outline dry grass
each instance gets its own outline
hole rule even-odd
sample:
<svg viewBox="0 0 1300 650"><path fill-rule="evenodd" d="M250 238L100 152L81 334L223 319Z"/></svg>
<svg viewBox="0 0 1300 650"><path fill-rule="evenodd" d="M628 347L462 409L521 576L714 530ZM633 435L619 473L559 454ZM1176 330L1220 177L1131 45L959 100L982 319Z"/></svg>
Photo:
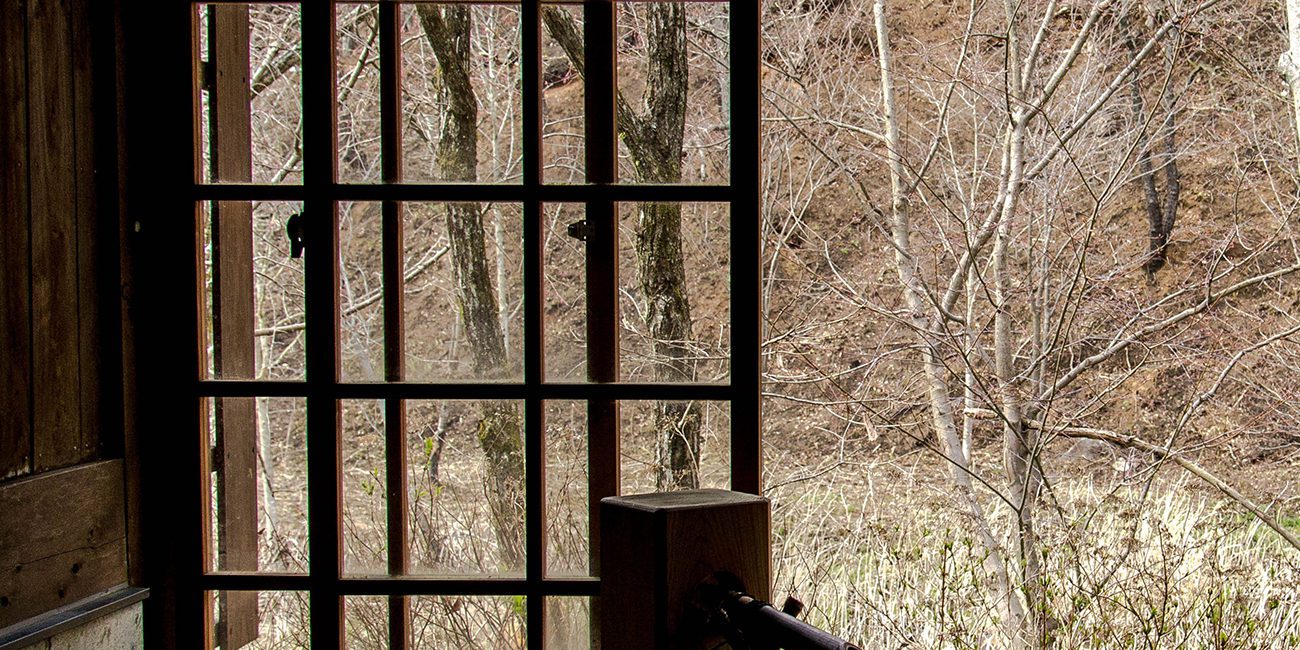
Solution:
<svg viewBox="0 0 1300 650"><path fill-rule="evenodd" d="M1300 646L1300 555L1228 501L1171 471L1161 472L1147 488L1142 475L1101 466L1075 466L1056 480L1040 529L1050 583L1056 648L1290 648ZM983 563L985 551L970 533L937 468L924 454L853 463L819 474L773 445L768 467L773 503L774 592L803 600L808 621L872 648L999 648L1005 645L999 612L999 594ZM412 598L416 646L431 648L523 648L527 601L517 597ZM443 566L494 573L491 527L475 513L477 472L469 449L447 468L448 483L439 491L414 491L413 514L420 512L444 543L442 559L425 558L432 572ZM566 573L586 568L585 476L580 463L586 452L573 420L561 427L558 410L550 431L557 456L548 476L559 489L549 493L553 540L566 540L548 561ZM298 648L308 646L308 611L303 594L262 593L262 633L255 648ZM355 481L346 498L359 518L346 522L349 534L370 544L349 543L352 566L382 565L382 557L358 558L365 549L382 554L382 490L366 491ZM351 648L386 648L388 600L374 596L347 599L346 629ZM588 599L566 598L548 602L548 648L587 648ZM1008 513L999 511L994 519L1006 541ZM267 540L266 556L286 553ZM305 550L303 539L280 541ZM1294 516L1286 524L1300 527Z"/></svg>
<svg viewBox="0 0 1300 650"><path fill-rule="evenodd" d="M1300 646L1300 554L1229 503L1194 490L1178 479L1157 479L1144 499L1143 485L1085 476L1056 483L1057 511L1044 517L1041 531L1054 618L1060 622L1053 648L1290 648ZM774 548L777 592L798 596L809 608L808 620L870 648L996 648L1005 646L999 618L999 594L983 563L985 551L972 535L930 468L864 467L856 477L835 473L775 491ZM865 489L846 491L843 485L863 482ZM1006 540L1006 512L999 520Z"/></svg>

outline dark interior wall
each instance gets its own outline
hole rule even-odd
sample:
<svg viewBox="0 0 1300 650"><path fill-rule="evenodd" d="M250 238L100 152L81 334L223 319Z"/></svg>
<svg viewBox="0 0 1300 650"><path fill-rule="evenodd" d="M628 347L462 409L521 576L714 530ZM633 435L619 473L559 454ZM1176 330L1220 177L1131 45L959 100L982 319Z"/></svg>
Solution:
<svg viewBox="0 0 1300 650"><path fill-rule="evenodd" d="M116 114L112 4L85 0L6 0L0 4L0 505L0 566L22 568L0 572L0 628L125 581L121 395L122 381L117 279Z"/></svg>

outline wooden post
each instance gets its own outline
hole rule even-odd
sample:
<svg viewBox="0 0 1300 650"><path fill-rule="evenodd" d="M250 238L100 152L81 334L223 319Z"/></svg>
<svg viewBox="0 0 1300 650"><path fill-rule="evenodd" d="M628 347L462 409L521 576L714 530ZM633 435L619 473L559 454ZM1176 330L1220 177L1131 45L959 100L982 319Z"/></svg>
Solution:
<svg viewBox="0 0 1300 650"><path fill-rule="evenodd" d="M600 608L601 648L631 650L654 648L690 649L715 647L719 639L707 638L690 611L699 597L699 586L723 571L739 578L745 590L761 600L770 599L770 505L768 499L748 494L711 489L604 498L601 503Z"/></svg>
<svg viewBox="0 0 1300 650"><path fill-rule="evenodd" d="M218 379L253 379L255 375L255 305L253 205L245 201L213 202L212 225L212 268L214 368ZM248 5L222 5L208 7L209 48L208 60L215 75L208 80L210 122L212 181L252 182L250 49L251 27ZM217 570L258 571L259 567L256 398L228 397L215 400L217 508ZM216 625L216 643L223 650L235 650L251 643L259 635L258 593L226 591L218 594L220 615Z"/></svg>

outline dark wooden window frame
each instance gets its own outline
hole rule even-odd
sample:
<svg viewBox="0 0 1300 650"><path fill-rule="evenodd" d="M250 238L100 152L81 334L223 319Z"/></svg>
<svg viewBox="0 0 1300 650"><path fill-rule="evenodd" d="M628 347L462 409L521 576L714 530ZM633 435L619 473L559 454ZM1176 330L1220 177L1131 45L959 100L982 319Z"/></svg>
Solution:
<svg viewBox="0 0 1300 650"><path fill-rule="evenodd" d="M336 118L335 1L301 1L304 182L300 185L204 182L198 161L197 1L173 0L144 8L124 3L127 156L128 262L136 312L128 317L136 342L143 515L137 524L148 584L154 585L147 640L162 647L202 648L212 644L212 592L290 590L309 593L312 642L318 647L342 646L344 595L389 595L392 648L405 648L411 595L520 595L527 598L528 647L542 648L546 596L596 596L600 578L552 578L545 576L543 401L586 400L589 426L589 491L593 557L598 551L598 501L619 491L618 402L625 400L695 399L725 401L731 405L731 488L745 492L761 492L761 449L760 2L730 1L730 175L726 185L636 185L617 181L615 0L556 2L583 6L586 53L586 183L571 185L543 184L541 167L541 0L473 2L519 6L522 29L523 180L515 185L400 182L398 4L380 2L382 183L338 183ZM390 512L405 513L401 402L410 399L514 399L524 403L527 565L521 578L453 578L408 576L404 550L389 554L389 577L345 577L343 563L339 404L342 399L385 399ZM512 383L420 383L401 381L401 259L400 204L409 201L495 201L520 203L524 214L524 381ZM620 202L716 202L730 205L732 379L726 384L657 384L618 381L617 256L616 206ZM205 379L203 367L202 206L213 201L301 201L307 218L306 291L306 379L300 382ZM201 402L216 397L300 397L307 402L310 574L210 571L206 419ZM553 383L543 379L541 206L549 202L585 203L592 232L587 244L589 383ZM338 210L341 201L380 201L383 221L386 383L343 383L339 371ZM406 526L389 522L390 547L405 550Z"/></svg>

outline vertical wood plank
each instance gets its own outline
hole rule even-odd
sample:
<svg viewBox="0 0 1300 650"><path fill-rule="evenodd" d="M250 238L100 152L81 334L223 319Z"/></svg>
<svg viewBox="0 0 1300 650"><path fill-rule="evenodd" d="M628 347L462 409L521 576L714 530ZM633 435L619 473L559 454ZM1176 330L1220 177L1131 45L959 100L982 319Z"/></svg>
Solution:
<svg viewBox="0 0 1300 650"><path fill-rule="evenodd" d="M698 603L703 582L723 571L739 578L744 590L761 600L770 598L770 503L764 498L747 494L710 489L607 498L602 501L604 545L601 556L601 601L615 605L601 608L600 647L633 650L660 648L714 648L721 640L690 616L691 603Z"/></svg>
<svg viewBox="0 0 1300 650"><path fill-rule="evenodd" d="M93 455L93 444L81 432L77 309L78 295L76 257L76 168L70 152L74 151L74 103L69 4L67 0L45 0L28 4L27 20L30 50L28 56L31 230L32 354L33 463L35 471L67 466Z"/></svg>
<svg viewBox="0 0 1300 650"><path fill-rule="evenodd" d="M26 1L18 0L0 3L0 480L28 473L31 467L30 358L30 282L27 138L27 104Z"/></svg>
<svg viewBox="0 0 1300 650"><path fill-rule="evenodd" d="M547 492L546 485L547 447L544 404L539 389L544 377L544 291L545 281L543 263L545 246L542 234L543 209L537 197L542 178L542 60L540 2L525 2L520 5L521 41L521 70L523 154L523 182L531 199L524 203L524 378L528 388L525 404L526 579L528 584L526 629L527 645L530 650L544 650L549 635L547 628L549 603L545 595L547 548Z"/></svg>
<svg viewBox="0 0 1300 650"><path fill-rule="evenodd" d="M611 0L590 0L584 4L584 42L586 49L586 64L584 105L586 136L586 170L588 183L602 185L615 183L617 178L617 127L616 120L617 66L615 42L617 28L615 5ZM594 201L587 204L587 219L593 229L586 246L587 333L588 381L602 383L619 380L618 245L616 206L612 201ZM588 447L589 482L588 487L591 566L599 571L601 498L618 495L620 470L619 404L613 400L593 399L588 402L588 425L590 432Z"/></svg>
<svg viewBox="0 0 1300 650"><path fill-rule="evenodd" d="M214 270L213 282L215 371L223 378L251 379L255 372L253 248L252 209L250 202L223 202L216 204L212 223ZM213 180L251 182L250 37L249 7L241 4L210 7L210 60L217 75L210 91ZM225 398L217 401L217 489L219 501L218 520L218 565L222 570L258 570L258 527L256 467L257 452L255 398ZM221 597L221 617L216 628L217 644L226 649L242 647L257 638L258 622L257 594L253 592L224 592Z"/></svg>
<svg viewBox="0 0 1300 650"><path fill-rule="evenodd" d="M90 14L92 0L70 0L70 17L72 56L74 166L76 237L76 258L80 423L81 436L89 447L83 459L97 458L104 445L103 435L116 435L116 430L105 431L102 392L105 381L101 360L103 353L101 296L106 288L100 286L99 252L102 243L95 171L96 121L94 111L93 43Z"/></svg>

